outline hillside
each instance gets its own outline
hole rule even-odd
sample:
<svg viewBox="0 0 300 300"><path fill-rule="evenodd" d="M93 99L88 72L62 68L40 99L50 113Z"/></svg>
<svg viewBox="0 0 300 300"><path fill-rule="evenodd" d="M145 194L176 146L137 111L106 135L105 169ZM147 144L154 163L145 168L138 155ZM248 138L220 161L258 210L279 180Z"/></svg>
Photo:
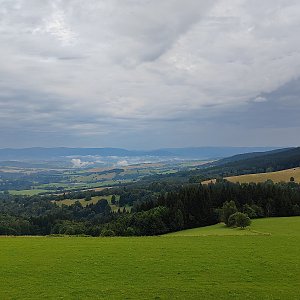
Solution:
<svg viewBox="0 0 300 300"><path fill-rule="evenodd" d="M251 173L265 172L269 170L276 171L298 167L300 166L300 147L279 151L278 150L274 152L272 151L269 153L263 153L257 156L249 158L238 160L232 162L226 163L219 167L214 167L209 170L213 171L219 171L224 174L225 172L232 173L242 173L246 174Z"/></svg>
<svg viewBox="0 0 300 300"><path fill-rule="evenodd" d="M251 174L228 177L224 178L231 182L238 183L236 182L242 183L246 183L253 182L255 183L264 182L268 180L271 180L276 183L279 182L289 182L291 177L295 178L293 182L300 183L300 168L293 168L291 169L290 169L274 172L265 173Z"/></svg>
<svg viewBox="0 0 300 300"><path fill-rule="evenodd" d="M199 165L196 169L187 171L180 171L174 174L160 175L156 175L145 178L144 180L149 182L154 181L162 181L186 183L187 182L196 183L207 179L233 176L247 174L252 174L270 172L278 171L288 169L300 167L300 147L295 148L288 148L280 149L264 152L257 152L241 154L222 159L214 162L201 165Z"/></svg>
<svg viewBox="0 0 300 300"><path fill-rule="evenodd" d="M300 166L300 147L295 148L272 151L268 153L263 153L257 156L252 157L244 159L238 159L227 163L225 159L225 164L222 164L222 159L220 166L211 167L205 170L205 173L219 173L219 175L224 175L229 174L236 175L233 173L239 174L260 173L270 171L276 171L298 167Z"/></svg>
<svg viewBox="0 0 300 300"><path fill-rule="evenodd" d="M103 238L69 237L0 237L0 278L1 284L0 299L167 299L295 299L299 299L299 286L300 270L299 266L300 228L300 216L290 218L275 218L254 220L250 230L268 233L259 235L247 235L197 234L201 232L222 232L223 229L215 226L194 229L194 236L187 235L187 231L167 236L155 237ZM231 232L242 232L238 228Z"/></svg>
<svg viewBox="0 0 300 300"><path fill-rule="evenodd" d="M258 219L252 220L252 223L249 228L244 229L236 228L231 228L227 227L222 223L214 225L197 228L189 229L175 232L164 235L165 237L186 236L202 237L203 236L219 236L254 235L281 235L300 236L300 217L282 217L280 218L270 218Z"/></svg>
<svg viewBox="0 0 300 300"><path fill-rule="evenodd" d="M282 149L278 149L267 151L261 152L263 151L258 152L254 152L246 153L239 154L224 158L208 164L206 165L210 166L221 166L226 164L231 163L242 161L248 159L254 159L254 158L266 156L275 154L287 151L292 149L294 148L280 148Z"/></svg>
<svg viewBox="0 0 300 300"><path fill-rule="evenodd" d="M262 173L250 174L234 176L226 177L224 178L227 180L234 183L248 183L252 182L255 183L266 182L267 180L271 180L275 183L284 182L290 182L291 177L295 178L293 182L300 183L300 168L298 167L299 168L295 168L284 170L273 172ZM202 184L206 184L213 183L217 180L214 179L210 179L212 180L208 180L202 181Z"/></svg>

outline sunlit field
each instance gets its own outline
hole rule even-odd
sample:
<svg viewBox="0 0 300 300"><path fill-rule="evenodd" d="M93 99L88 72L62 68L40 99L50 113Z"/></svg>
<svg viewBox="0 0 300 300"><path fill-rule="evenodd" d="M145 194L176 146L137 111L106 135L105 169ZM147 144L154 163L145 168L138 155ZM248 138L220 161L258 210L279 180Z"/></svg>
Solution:
<svg viewBox="0 0 300 300"><path fill-rule="evenodd" d="M292 176L293 178L295 183L300 183L300 168L291 168L293 169L288 169L280 171L274 172L263 173L253 174L249 174L236 176L226 177L225 179L231 182L236 183L248 183L253 182L255 183L264 182L268 180L271 180L276 183L281 182L289 182ZM203 184L207 184L211 182L215 182L215 179L211 180L209 180L202 182Z"/></svg>

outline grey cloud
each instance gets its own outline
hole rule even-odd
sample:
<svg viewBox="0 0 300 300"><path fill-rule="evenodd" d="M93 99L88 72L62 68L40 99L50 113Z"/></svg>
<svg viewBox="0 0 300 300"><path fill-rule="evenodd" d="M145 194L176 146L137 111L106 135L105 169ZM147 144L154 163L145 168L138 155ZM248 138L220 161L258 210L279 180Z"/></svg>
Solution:
<svg viewBox="0 0 300 300"><path fill-rule="evenodd" d="M27 144L29 140L36 145L49 143L41 137L43 132L59 145L112 145L117 146L144 145L153 143L180 146L173 135L174 129L184 144L190 143L209 144L225 143L228 130L241 135L240 128L248 132L253 143L272 143L272 138L264 141L262 131L254 137L261 125L264 133L285 132L288 127L299 128L300 124L296 117L299 110L299 91L296 78L300 78L300 3L294 0L238 1L227 0L209 1L190 0L142 1L126 0L98 1L62 0L58 1L18 0L12 1L0 0L0 122L2 143L5 147L4 137L9 145ZM21 138L14 142L4 131ZM193 140L200 128L201 138ZM240 143L249 142L240 138ZM294 142L291 136L289 144Z"/></svg>

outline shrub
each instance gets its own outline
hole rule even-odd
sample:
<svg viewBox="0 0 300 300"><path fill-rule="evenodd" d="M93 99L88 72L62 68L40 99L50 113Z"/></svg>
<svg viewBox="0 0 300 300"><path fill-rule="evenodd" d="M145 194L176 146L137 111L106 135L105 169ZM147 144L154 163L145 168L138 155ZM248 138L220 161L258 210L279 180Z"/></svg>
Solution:
<svg viewBox="0 0 300 300"><path fill-rule="evenodd" d="M135 232L134 228L130 227L126 227L128 228L126 229L124 234L126 235L124 236L132 236L136 235L136 230Z"/></svg>
<svg viewBox="0 0 300 300"><path fill-rule="evenodd" d="M236 226L236 217L237 213L235 213L231 215L230 216L228 219L227 225L228 227L232 227Z"/></svg>
<svg viewBox="0 0 300 300"><path fill-rule="evenodd" d="M227 226L231 227L236 226L242 228L244 228L250 225L251 223L251 221L247 214L241 213L242 212L237 212L233 214L228 218L228 222Z"/></svg>
<svg viewBox="0 0 300 300"><path fill-rule="evenodd" d="M228 202L226 201L223 205L221 209L219 210L220 214L220 220L223 222L228 226L229 217L233 214L237 212L237 208L235 202L233 201Z"/></svg>
<svg viewBox="0 0 300 300"><path fill-rule="evenodd" d="M243 207L243 213L249 216L249 218L256 218L257 216L256 212L255 212L254 208L247 204L246 203Z"/></svg>
<svg viewBox="0 0 300 300"><path fill-rule="evenodd" d="M101 232L101 236L106 237L108 237L115 236L115 232L113 230L107 229L103 229Z"/></svg>

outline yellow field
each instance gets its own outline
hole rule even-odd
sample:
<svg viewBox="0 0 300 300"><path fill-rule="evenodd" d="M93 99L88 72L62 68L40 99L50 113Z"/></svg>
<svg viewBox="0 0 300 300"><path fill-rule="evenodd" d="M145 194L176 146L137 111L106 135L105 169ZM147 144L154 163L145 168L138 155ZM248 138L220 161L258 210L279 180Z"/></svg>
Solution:
<svg viewBox="0 0 300 300"><path fill-rule="evenodd" d="M300 169L299 167L297 168L290 169L274 172L253 174L250 174L237 176L227 177L225 179L231 182L235 183L239 182L240 183L246 183L253 182L255 183L264 182L268 180L271 180L276 183L279 182L289 182L291 177L294 177L296 183L300 183ZM203 180L202 184L215 183L215 179L204 181Z"/></svg>

